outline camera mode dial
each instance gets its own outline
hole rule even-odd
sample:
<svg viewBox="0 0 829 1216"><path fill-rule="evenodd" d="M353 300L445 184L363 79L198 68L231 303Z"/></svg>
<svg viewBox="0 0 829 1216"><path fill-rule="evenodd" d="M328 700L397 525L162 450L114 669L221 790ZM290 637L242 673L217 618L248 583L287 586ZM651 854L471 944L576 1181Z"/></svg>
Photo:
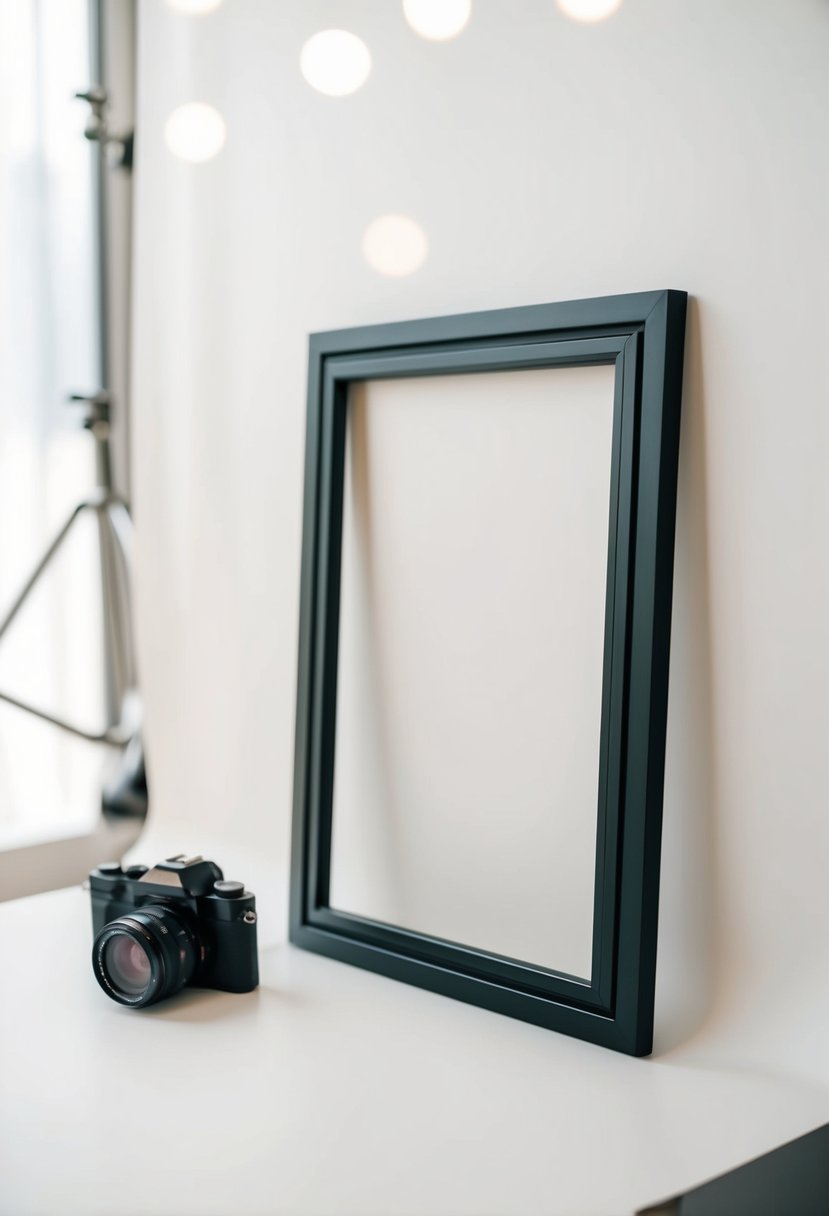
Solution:
<svg viewBox="0 0 829 1216"><path fill-rule="evenodd" d="M229 899L238 898L244 895L245 891L244 883L238 881L224 880L216 880L213 885L214 893L223 898Z"/></svg>

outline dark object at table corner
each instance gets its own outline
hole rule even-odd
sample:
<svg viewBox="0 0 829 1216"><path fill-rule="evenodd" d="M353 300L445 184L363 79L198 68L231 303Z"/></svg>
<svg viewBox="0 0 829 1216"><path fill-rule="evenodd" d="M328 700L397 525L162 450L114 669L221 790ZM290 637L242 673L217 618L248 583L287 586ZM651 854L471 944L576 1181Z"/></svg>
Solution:
<svg viewBox="0 0 829 1216"><path fill-rule="evenodd" d="M141 737L136 734L128 743L119 761L117 769L110 781L107 782L102 791L102 809L105 816L142 818L146 816L149 798L144 753Z"/></svg>
<svg viewBox="0 0 829 1216"><path fill-rule="evenodd" d="M825 1216L829 1211L829 1125L825 1125L670 1201L641 1211L639 1216Z"/></svg>

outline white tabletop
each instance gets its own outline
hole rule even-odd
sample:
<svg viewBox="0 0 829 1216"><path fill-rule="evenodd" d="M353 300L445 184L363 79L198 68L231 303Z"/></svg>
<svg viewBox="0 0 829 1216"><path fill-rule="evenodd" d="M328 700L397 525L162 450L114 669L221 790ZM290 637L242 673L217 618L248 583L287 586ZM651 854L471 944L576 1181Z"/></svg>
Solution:
<svg viewBox="0 0 829 1216"><path fill-rule="evenodd" d="M679 1055L637 1061L319 957L274 940L277 920L264 919L260 990L243 996L191 991L143 1012L123 1008L105 998L92 976L89 896L78 888L0 904L0 1211L6 1216L112 1216L225 1216L230 1213L350 1216L627 1213L705 1179L827 1120L829 1100L825 1087L703 1065Z"/></svg>

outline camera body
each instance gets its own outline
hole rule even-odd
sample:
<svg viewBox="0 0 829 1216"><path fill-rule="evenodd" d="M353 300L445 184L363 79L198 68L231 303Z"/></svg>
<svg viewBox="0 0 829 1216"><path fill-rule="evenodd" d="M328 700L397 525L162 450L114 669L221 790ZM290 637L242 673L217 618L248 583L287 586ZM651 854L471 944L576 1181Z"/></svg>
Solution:
<svg viewBox="0 0 829 1216"><path fill-rule="evenodd" d="M239 882L226 882L219 866L198 856L177 855L149 868L145 866L129 866L124 869L117 863L104 863L91 872L89 882L91 896L93 931L97 943L113 921L130 923L131 915L143 909L169 911L175 921L186 924L194 956L193 971L187 982L196 987L238 993L249 992L258 986L258 965L255 897ZM170 939L170 931L160 919L157 924L158 933Z"/></svg>

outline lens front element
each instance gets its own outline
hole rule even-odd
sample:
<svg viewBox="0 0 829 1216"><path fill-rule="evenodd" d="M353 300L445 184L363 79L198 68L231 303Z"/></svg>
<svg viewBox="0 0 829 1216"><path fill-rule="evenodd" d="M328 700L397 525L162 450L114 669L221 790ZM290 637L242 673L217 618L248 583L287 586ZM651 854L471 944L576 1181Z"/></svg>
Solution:
<svg viewBox="0 0 829 1216"><path fill-rule="evenodd" d="M147 990L152 976L151 961L144 947L127 935L117 934L109 938L104 945L102 955L102 965L114 987L120 992L130 996L140 996Z"/></svg>
<svg viewBox="0 0 829 1216"><path fill-rule="evenodd" d="M201 950L186 911L160 904L144 906L109 923L97 935L93 948L93 968L98 983L114 1001L135 1007L146 1006L178 991L193 977Z"/></svg>

